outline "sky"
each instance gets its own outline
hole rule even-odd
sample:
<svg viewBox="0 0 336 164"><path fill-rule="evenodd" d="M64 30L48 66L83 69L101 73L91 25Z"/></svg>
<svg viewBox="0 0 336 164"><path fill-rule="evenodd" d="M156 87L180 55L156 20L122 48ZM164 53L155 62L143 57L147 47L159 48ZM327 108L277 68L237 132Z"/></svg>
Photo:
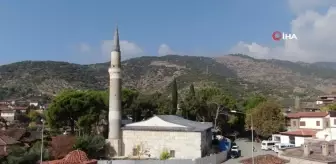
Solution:
<svg viewBox="0 0 336 164"><path fill-rule="evenodd" d="M10 0L0 0L0 65L26 60L47 60L64 61L83 64L102 62L108 61L113 44L112 40L115 28L118 24L120 34L122 54L122 60L143 56L158 56L173 54L214 57L234 53L241 53L258 58L272 58L296 61L312 62L321 61L336 61L336 13L336 0L283 0L279 1L261 0L248 1L244 0L211 0L207 1L181 0L158 1L154 0L102 0L98 1L86 0L59 0L55 1L35 0L28 1ZM274 41L271 36L274 30L297 35L298 40L290 40Z"/></svg>

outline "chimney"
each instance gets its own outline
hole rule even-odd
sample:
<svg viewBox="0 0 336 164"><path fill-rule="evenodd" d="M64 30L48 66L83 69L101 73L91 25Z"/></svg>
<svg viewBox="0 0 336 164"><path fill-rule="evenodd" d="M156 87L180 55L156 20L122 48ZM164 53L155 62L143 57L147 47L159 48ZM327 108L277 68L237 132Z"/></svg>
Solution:
<svg viewBox="0 0 336 164"><path fill-rule="evenodd" d="M322 144L322 155L324 156L328 156L329 154L329 144L325 142L325 143Z"/></svg>
<svg viewBox="0 0 336 164"><path fill-rule="evenodd" d="M310 148L308 144L306 142L303 146L304 156L306 156L310 155Z"/></svg>

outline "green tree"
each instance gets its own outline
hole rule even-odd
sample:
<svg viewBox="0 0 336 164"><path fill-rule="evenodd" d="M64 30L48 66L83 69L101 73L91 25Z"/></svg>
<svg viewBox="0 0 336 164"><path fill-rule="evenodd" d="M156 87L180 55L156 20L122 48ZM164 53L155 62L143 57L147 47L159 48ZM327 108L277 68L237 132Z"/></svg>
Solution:
<svg viewBox="0 0 336 164"><path fill-rule="evenodd" d="M36 142L32 147L28 149L24 147L18 147L20 146L10 148L8 156L6 158L5 162L2 162L2 164L6 163L7 164L36 164L40 159L41 151L40 146L41 148L41 142ZM43 160L49 160L50 158L50 154L48 150L49 149L44 149L43 156Z"/></svg>
<svg viewBox="0 0 336 164"><path fill-rule="evenodd" d="M175 77L172 83L172 109L171 114L174 115L176 114L178 101L178 95L177 84L176 79Z"/></svg>
<svg viewBox="0 0 336 164"><path fill-rule="evenodd" d="M106 98L104 96L105 93L100 91L72 91L68 90L70 91L65 91L56 96L53 100L51 104L46 112L46 119L50 127L56 129L66 126L70 126L72 134L74 131L76 124L82 128L87 132L89 132L91 127L98 121L99 116L101 112L108 109L106 102Z"/></svg>
<svg viewBox="0 0 336 164"><path fill-rule="evenodd" d="M332 103L334 104L330 104L321 108L321 111L336 111L336 103Z"/></svg>
<svg viewBox="0 0 336 164"><path fill-rule="evenodd" d="M196 96L195 89L193 84L191 84L189 88L189 95L192 96Z"/></svg>
<svg viewBox="0 0 336 164"><path fill-rule="evenodd" d="M98 159L102 157L102 154L104 154L105 144L105 139L103 136L97 135L96 136L84 135L85 136L78 137L74 145L74 149L78 149L83 151L87 153L88 157L91 159Z"/></svg>
<svg viewBox="0 0 336 164"><path fill-rule="evenodd" d="M253 95L249 97L248 98L245 102L244 105L245 110L249 110L254 108L260 104L261 103L267 101L267 100L264 96L260 95Z"/></svg>
<svg viewBox="0 0 336 164"><path fill-rule="evenodd" d="M28 114L28 118L33 122L40 122L42 118L44 118L43 114L40 113L34 110L31 110Z"/></svg>
<svg viewBox="0 0 336 164"><path fill-rule="evenodd" d="M123 117L128 116L133 116L135 112L136 109L134 107L136 102L139 95L139 92L135 90L124 88L122 90L122 102L123 112Z"/></svg>
<svg viewBox="0 0 336 164"><path fill-rule="evenodd" d="M259 135L264 137L268 137L275 133L277 133L283 130L284 130L285 124L285 119L280 106L277 102L273 101L265 101L267 102L263 102L258 105L252 110L248 110L246 114L245 121L246 128L251 128L251 119L253 119L253 125L252 129Z"/></svg>

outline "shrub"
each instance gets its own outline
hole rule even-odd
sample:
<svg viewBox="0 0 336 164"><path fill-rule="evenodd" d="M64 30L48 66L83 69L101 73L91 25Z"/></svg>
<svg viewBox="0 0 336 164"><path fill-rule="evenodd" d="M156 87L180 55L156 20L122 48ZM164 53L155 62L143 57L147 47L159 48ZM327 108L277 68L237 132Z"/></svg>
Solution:
<svg viewBox="0 0 336 164"><path fill-rule="evenodd" d="M161 151L160 158L160 160L166 160L170 158L170 152L169 154L168 150L164 149L162 153Z"/></svg>
<svg viewBox="0 0 336 164"><path fill-rule="evenodd" d="M95 136L91 136L85 135L86 136L81 136L77 138L73 147L74 149L78 149L83 151L87 154L90 159L96 159L100 158L103 153L104 155L105 145L105 139L104 137L99 135Z"/></svg>

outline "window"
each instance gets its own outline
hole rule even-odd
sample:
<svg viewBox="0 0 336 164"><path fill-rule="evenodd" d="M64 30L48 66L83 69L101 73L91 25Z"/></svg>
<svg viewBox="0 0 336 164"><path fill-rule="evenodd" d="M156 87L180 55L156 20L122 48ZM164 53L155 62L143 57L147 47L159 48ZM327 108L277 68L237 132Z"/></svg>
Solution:
<svg viewBox="0 0 336 164"><path fill-rule="evenodd" d="M334 125L336 125L336 119L334 119Z"/></svg>
<svg viewBox="0 0 336 164"><path fill-rule="evenodd" d="M138 154L138 149L137 148L133 148L133 156L137 156Z"/></svg>
<svg viewBox="0 0 336 164"><path fill-rule="evenodd" d="M316 126L320 126L320 121L316 121Z"/></svg>
<svg viewBox="0 0 336 164"><path fill-rule="evenodd" d="M292 125L295 126L296 126L296 121L292 121Z"/></svg>
<svg viewBox="0 0 336 164"><path fill-rule="evenodd" d="M175 150L170 150L170 157L175 157Z"/></svg>
<svg viewBox="0 0 336 164"><path fill-rule="evenodd" d="M329 123L330 122L326 121L326 127L329 127Z"/></svg>
<svg viewBox="0 0 336 164"><path fill-rule="evenodd" d="M305 126L305 121L300 121L300 126Z"/></svg>

